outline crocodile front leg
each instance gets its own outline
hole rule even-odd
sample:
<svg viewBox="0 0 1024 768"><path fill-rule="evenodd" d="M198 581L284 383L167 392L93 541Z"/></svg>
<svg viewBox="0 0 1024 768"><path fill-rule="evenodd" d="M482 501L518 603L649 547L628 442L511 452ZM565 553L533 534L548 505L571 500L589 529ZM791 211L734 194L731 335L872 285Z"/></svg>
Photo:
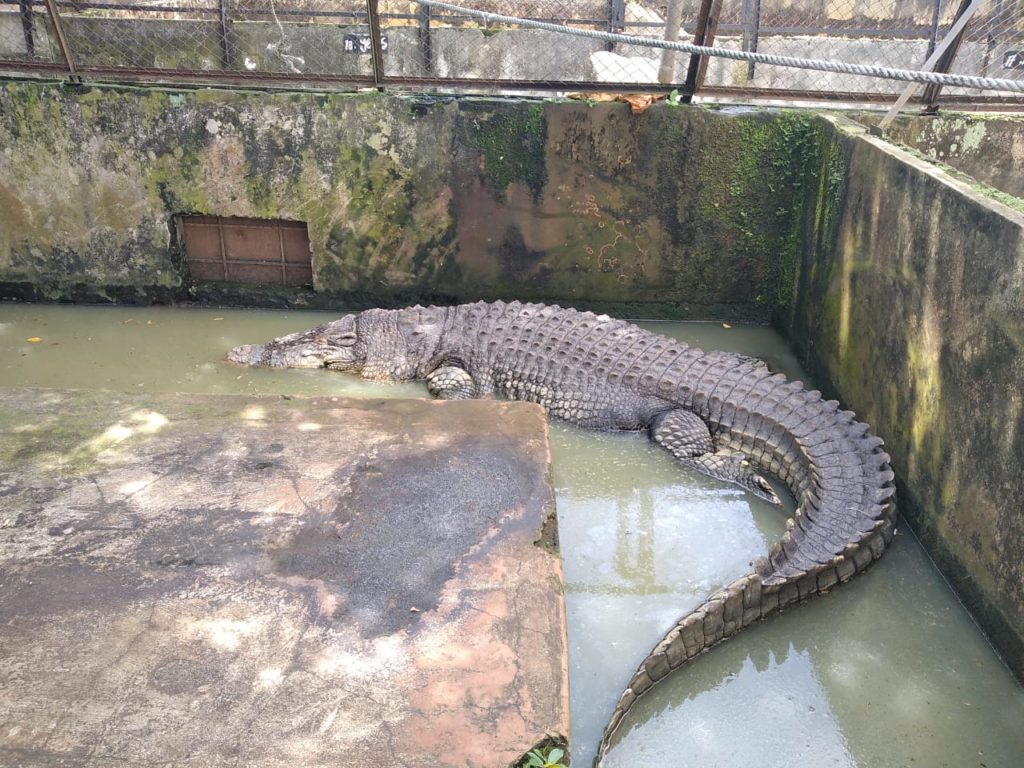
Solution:
<svg viewBox="0 0 1024 768"><path fill-rule="evenodd" d="M705 422L694 413L681 409L674 409L662 415L655 421L650 430L652 439L667 450L682 464L712 477L737 484L753 494L774 504L782 504L767 480L755 472L751 464L742 453L728 449L716 450L712 436Z"/></svg>
<svg viewBox="0 0 1024 768"><path fill-rule="evenodd" d="M435 397L446 400L458 400L473 399L476 395L476 386L470 373L458 366L446 365L438 368L426 376L427 390Z"/></svg>

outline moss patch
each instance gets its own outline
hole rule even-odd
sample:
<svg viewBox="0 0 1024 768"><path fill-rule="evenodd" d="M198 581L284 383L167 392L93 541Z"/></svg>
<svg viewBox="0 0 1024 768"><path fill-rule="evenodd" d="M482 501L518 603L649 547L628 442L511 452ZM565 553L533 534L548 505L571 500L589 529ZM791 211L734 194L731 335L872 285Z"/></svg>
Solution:
<svg viewBox="0 0 1024 768"><path fill-rule="evenodd" d="M543 104L537 103L522 104L502 104L490 114L478 113L474 116L471 130L466 133L482 156L484 177L499 199L504 199L509 185L516 181L526 186L537 200L540 196L547 180L547 171L545 161L546 123Z"/></svg>

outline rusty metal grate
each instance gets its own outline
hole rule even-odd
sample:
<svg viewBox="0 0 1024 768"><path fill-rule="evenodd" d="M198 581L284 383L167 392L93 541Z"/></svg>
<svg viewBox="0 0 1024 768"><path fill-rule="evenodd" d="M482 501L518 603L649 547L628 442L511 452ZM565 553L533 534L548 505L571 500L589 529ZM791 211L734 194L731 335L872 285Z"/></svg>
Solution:
<svg viewBox="0 0 1024 768"><path fill-rule="evenodd" d="M304 222L216 216L191 215L180 217L187 260L193 279L200 281L223 281L249 283L312 285L311 251L307 227Z"/></svg>

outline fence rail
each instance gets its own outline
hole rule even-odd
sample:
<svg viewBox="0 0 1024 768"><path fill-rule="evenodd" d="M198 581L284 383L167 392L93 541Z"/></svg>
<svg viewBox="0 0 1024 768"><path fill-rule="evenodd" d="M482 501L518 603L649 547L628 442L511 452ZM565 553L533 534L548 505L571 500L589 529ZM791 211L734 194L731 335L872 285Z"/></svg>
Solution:
<svg viewBox="0 0 1024 768"><path fill-rule="evenodd" d="M897 70L920 70L971 3L966 0L497 0L464 0L469 12L399 0L0 0L0 76L37 75L72 79L234 84L341 89L359 87L492 91L678 91L685 100L694 96L892 103L904 89L904 83L842 71L829 72L656 49L644 42L670 40L789 59L814 59ZM970 77L1024 80L1024 0L983 0L957 39L931 68ZM919 89L910 101L934 109L943 104L1021 107L1024 99L1019 92L933 85ZM630 35L630 43L569 36L564 28ZM478 11L505 17L500 23L479 17ZM547 23L542 30L514 19Z"/></svg>

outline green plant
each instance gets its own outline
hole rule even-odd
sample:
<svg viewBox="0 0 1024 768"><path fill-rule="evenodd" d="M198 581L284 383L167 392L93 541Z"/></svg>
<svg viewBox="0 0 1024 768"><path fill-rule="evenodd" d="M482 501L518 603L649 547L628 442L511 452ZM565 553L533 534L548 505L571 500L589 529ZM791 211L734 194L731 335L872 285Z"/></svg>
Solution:
<svg viewBox="0 0 1024 768"><path fill-rule="evenodd" d="M560 760L564 754L564 750L556 747L548 750L546 756L543 750L539 749L532 750L528 753L525 768L568 768Z"/></svg>

